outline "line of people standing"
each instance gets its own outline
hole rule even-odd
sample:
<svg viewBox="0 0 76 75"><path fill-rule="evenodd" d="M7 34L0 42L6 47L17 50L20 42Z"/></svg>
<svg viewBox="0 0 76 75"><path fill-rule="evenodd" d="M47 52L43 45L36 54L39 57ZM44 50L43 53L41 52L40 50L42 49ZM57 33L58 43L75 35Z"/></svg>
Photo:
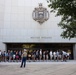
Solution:
<svg viewBox="0 0 76 75"><path fill-rule="evenodd" d="M39 61L43 60L43 61L47 60L45 61L52 60L57 61L55 60L60 61L58 60L64 61L68 60L70 58L70 54L69 53L62 50L52 51L53 50L48 51L50 50L45 50L39 49L41 50L32 50L32 52L29 51L31 50L27 50L27 60L30 61ZM8 50L8 52L5 51L3 52L2 53L0 49L0 61L4 61L4 62L8 61L9 62L13 62L18 61L16 62L21 61L22 50L21 52L21 49L20 51L16 51Z"/></svg>
<svg viewBox="0 0 76 75"><path fill-rule="evenodd" d="M7 62L13 62L18 61L16 62L21 61L21 56L22 52L20 51L16 51L8 50L8 52L4 51L2 52L0 49L0 61Z"/></svg>
<svg viewBox="0 0 76 75"><path fill-rule="evenodd" d="M51 60L57 61L55 60L59 61L58 60L64 61L69 60L70 56L71 55L67 52L62 50L58 51L59 50L55 51L51 51L53 50L47 51L49 50L42 50L44 51L40 50L36 50L32 51L32 53L28 52L28 57L27 55L29 62L31 60L36 61L41 60L45 61L46 59L46 61Z"/></svg>

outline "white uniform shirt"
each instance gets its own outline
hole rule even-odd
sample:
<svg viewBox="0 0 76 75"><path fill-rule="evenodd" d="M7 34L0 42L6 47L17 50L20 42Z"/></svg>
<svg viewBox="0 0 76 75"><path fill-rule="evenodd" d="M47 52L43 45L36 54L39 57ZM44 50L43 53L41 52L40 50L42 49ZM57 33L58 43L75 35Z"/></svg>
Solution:
<svg viewBox="0 0 76 75"><path fill-rule="evenodd" d="M42 55L42 51L40 51L40 55Z"/></svg>
<svg viewBox="0 0 76 75"><path fill-rule="evenodd" d="M1 51L0 54L1 56Z"/></svg>
<svg viewBox="0 0 76 75"><path fill-rule="evenodd" d="M52 51L50 51L50 57L52 55Z"/></svg>

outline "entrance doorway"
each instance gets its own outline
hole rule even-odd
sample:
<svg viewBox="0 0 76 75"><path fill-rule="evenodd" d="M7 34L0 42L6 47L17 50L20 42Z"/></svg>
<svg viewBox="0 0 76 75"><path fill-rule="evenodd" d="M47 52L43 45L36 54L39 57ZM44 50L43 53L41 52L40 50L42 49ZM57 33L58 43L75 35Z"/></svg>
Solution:
<svg viewBox="0 0 76 75"><path fill-rule="evenodd" d="M25 49L25 48L29 51L38 50L42 49L42 54L43 52L44 51L48 51L48 53L51 49L52 51L53 52L59 50L63 50L70 53L70 59L73 59L73 44L67 43L6 43L7 51L9 50L16 51L21 51Z"/></svg>

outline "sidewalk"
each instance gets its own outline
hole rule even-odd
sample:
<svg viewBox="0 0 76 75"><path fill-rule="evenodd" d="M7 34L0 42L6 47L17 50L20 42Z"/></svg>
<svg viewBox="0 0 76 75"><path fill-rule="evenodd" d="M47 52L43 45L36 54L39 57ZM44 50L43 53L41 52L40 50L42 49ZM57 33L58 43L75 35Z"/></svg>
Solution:
<svg viewBox="0 0 76 75"><path fill-rule="evenodd" d="M64 62L58 61L59 62L55 61L46 61L34 62L28 62L27 60L26 64L76 64L76 60L68 60L67 62L63 61ZM17 65L21 63L22 62L0 62L1 65Z"/></svg>
<svg viewBox="0 0 76 75"><path fill-rule="evenodd" d="M26 65L25 69L24 67L22 68L20 68L20 66L21 62L16 63L18 62L0 62L0 75L76 75L76 60L70 60L66 62L53 62L55 61L49 62L50 61L46 62L27 62Z"/></svg>

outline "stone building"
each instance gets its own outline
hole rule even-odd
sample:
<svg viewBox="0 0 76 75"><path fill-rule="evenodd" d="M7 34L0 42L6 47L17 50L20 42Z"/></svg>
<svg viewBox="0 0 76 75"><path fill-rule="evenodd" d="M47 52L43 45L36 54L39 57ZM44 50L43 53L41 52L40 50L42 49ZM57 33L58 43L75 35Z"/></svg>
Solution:
<svg viewBox="0 0 76 75"><path fill-rule="evenodd" d="M51 50L49 49L53 50L57 50L59 49L61 50L65 50L71 53L72 58L76 59L76 38L70 39L72 40L67 39L63 39L60 35L63 30L57 25L61 19L61 17L55 17L55 13L50 13L50 8L48 8L48 4L46 0L0 0L0 50L4 51L9 49L10 50L15 50L19 49L17 50L23 49L23 45L28 44L30 45L33 44L36 46L32 48L34 49L38 49Z"/></svg>

